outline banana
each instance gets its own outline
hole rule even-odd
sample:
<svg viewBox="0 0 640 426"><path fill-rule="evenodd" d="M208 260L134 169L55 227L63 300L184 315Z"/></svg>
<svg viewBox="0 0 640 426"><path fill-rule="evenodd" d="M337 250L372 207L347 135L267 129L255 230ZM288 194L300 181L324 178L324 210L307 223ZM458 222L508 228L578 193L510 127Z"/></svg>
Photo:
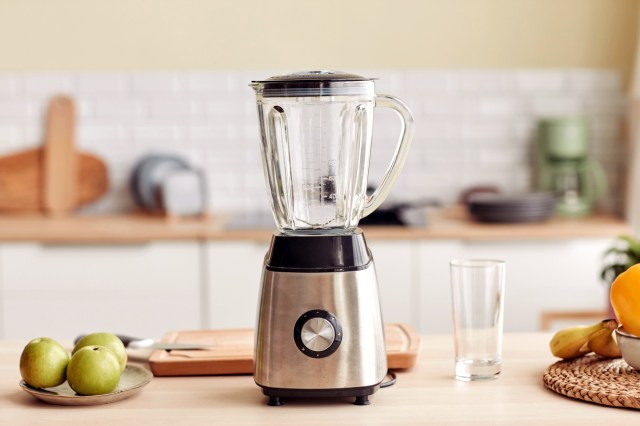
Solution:
<svg viewBox="0 0 640 426"><path fill-rule="evenodd" d="M621 355L618 345L614 337L613 332L617 326L617 320L608 320L602 330L599 331L592 335L592 336L588 343L588 349L603 357L612 358L620 357Z"/></svg>
<svg viewBox="0 0 640 426"><path fill-rule="evenodd" d="M605 320L590 326L583 326L585 325L571 327L558 331L552 338L549 345L551 351L554 356L564 359L570 359L578 357L590 352L588 343L592 336L605 328L609 329L609 322L614 320Z"/></svg>

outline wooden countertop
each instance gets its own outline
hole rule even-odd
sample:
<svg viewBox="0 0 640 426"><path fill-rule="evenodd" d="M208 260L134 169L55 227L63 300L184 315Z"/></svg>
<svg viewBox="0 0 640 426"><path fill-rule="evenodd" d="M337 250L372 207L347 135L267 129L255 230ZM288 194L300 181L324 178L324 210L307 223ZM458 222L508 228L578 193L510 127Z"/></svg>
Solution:
<svg viewBox="0 0 640 426"><path fill-rule="evenodd" d="M49 405L36 400L19 388L19 356L25 342L0 342L0 425L21 426L90 424L95 426L116 424L127 425L278 425L322 424L359 425L392 424L451 425L558 425L611 424L624 425L637 423L639 413L634 410L601 406L560 396L542 387L543 370L556 360L548 352L549 334L534 333L530 334L506 334L504 340L504 363L501 376L495 381L466 383L453 380L453 345L451 336L424 336L422 349L417 366L413 370L399 372L396 386L380 390L371 397L371 406L356 406L351 404L352 399L308 400L287 400L283 407L270 407L250 376L168 377L155 377L140 395L109 405L89 407L64 407Z"/></svg>
<svg viewBox="0 0 640 426"><path fill-rule="evenodd" d="M169 218L139 214L128 215L49 217L38 215L0 215L0 241L36 241L48 243L131 243L161 240L243 240L268 241L274 229L226 229L225 224L230 219L222 217L196 218ZM368 226L364 227L367 239L396 239L407 240L430 239L493 240L514 240L595 237L612 237L631 233L630 227L621 219L611 215L599 214L583 218L553 218L545 222L518 224L488 224L471 221L461 207L428 211L427 225L423 227Z"/></svg>

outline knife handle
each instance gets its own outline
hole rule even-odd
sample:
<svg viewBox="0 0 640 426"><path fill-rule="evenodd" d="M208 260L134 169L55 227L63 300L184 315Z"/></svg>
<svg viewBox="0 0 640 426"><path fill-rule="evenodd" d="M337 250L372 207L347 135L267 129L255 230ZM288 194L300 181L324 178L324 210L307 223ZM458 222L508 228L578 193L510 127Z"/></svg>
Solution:
<svg viewBox="0 0 640 426"><path fill-rule="evenodd" d="M125 347L125 348L128 347L131 342L138 341L144 341L145 339L124 335L117 334L116 336L120 339ZM74 345L78 343L79 340L86 336L87 335L83 334L75 338L74 343Z"/></svg>

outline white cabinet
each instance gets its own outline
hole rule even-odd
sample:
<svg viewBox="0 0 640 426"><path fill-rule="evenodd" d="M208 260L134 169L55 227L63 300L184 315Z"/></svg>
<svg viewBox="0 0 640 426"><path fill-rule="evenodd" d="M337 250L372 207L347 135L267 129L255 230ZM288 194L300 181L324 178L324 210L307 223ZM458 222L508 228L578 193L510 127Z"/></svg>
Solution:
<svg viewBox="0 0 640 426"><path fill-rule="evenodd" d="M255 327L263 261L269 242L242 240L212 240L214 241L156 242L146 244L54 245L35 243L0 243L0 338L30 338L42 335L69 340L78 334L102 330L143 336L160 337L168 331L182 329ZM603 253L612 243L609 238L576 238L570 239L519 241L407 240L368 239L376 267L383 318L386 323L406 322L424 333L451 333L451 310L448 263L453 258L499 258L507 261L507 277L505 297L505 331L534 331L539 329L540 314L544 311L604 310L607 288L598 279Z"/></svg>
<svg viewBox="0 0 640 426"><path fill-rule="evenodd" d="M505 331L534 331L539 329L540 314L547 310L605 310L607 288L599 279L599 273L602 263L602 255L612 242L608 238L581 238L567 240L499 242L427 241L420 243L418 285L420 290L419 329L425 333L450 333L452 328L448 263L451 259L488 258L502 259L507 262L505 293L505 306L504 321Z"/></svg>
<svg viewBox="0 0 640 426"><path fill-rule="evenodd" d="M255 327L255 323L261 283L262 266L268 247L267 242L241 241L217 241L206 243L206 280L208 312L205 313L205 324L210 328L238 328Z"/></svg>
<svg viewBox="0 0 640 426"><path fill-rule="evenodd" d="M383 240L367 241L374 260L376 269L383 320L387 323L399 323L414 324L418 322L417 314L419 307L419 302L417 296L416 251L415 244L409 241L395 240L391 241Z"/></svg>
<svg viewBox="0 0 640 426"><path fill-rule="evenodd" d="M36 243L7 243L0 246L1 317L2 337L25 339L41 336L70 339L78 334L99 331L110 331L148 337L160 337L168 330L201 328L201 268L200 243L195 242L157 242L145 244L117 245L52 245Z"/></svg>
<svg viewBox="0 0 640 426"><path fill-rule="evenodd" d="M450 333L452 328L448 262L455 258L499 258L507 261L507 278L505 294L505 331L535 331L539 329L540 316L543 311L604 310L607 289L598 278L603 253L612 241L606 238L580 238L574 239L519 241L408 240L368 240L373 255L377 273L383 319L388 323L403 322L413 326L423 333ZM208 310L205 324L211 328L254 327L259 295L262 262L267 250L267 243L247 241L223 241L206 243L207 290Z"/></svg>
<svg viewBox="0 0 640 426"><path fill-rule="evenodd" d="M208 304L209 309L207 323L210 328L223 328L254 327L258 304L263 260L268 248L267 243L248 241L211 242L206 244ZM378 278L383 317L386 322L399 322L412 323L412 316L418 306L418 300L412 297L412 285L414 278L412 246L405 241L376 241L369 244L373 254Z"/></svg>

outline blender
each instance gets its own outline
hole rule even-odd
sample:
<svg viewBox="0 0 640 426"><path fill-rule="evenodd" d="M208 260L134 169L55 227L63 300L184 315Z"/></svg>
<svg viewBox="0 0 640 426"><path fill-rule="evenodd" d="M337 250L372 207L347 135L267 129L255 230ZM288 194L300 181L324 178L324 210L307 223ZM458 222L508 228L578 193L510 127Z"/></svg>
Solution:
<svg viewBox="0 0 640 426"><path fill-rule="evenodd" d="M268 405L281 405L284 397L354 397L357 405L368 405L370 395L376 392L387 373L384 331L373 259L357 221L376 209L387 196L406 159L413 132L413 119L407 107L395 97L375 94L373 79L335 71L308 71L253 81L250 86L255 90L261 133L262 160L273 214L277 227L264 260L257 320L254 362L254 381L269 398ZM388 107L397 112L402 122L400 138L386 173L378 188L369 196L366 191L373 129L373 113L376 106Z"/></svg>

